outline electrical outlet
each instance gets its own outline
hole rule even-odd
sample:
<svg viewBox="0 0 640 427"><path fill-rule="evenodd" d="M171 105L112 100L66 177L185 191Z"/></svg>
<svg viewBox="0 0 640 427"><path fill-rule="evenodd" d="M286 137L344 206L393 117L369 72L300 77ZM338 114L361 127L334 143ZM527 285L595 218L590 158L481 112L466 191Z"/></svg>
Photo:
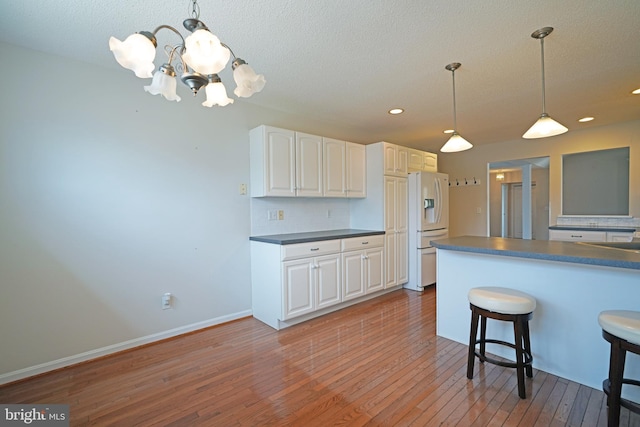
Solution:
<svg viewBox="0 0 640 427"><path fill-rule="evenodd" d="M284 220L284 211L282 210L278 210L278 220Z"/></svg>
<svg viewBox="0 0 640 427"><path fill-rule="evenodd" d="M240 184L239 187L239 194L242 195L246 195L247 193L247 188L246 184Z"/></svg>
<svg viewBox="0 0 640 427"><path fill-rule="evenodd" d="M164 310L173 308L172 307L172 294L170 293L164 293L162 297L162 309Z"/></svg>

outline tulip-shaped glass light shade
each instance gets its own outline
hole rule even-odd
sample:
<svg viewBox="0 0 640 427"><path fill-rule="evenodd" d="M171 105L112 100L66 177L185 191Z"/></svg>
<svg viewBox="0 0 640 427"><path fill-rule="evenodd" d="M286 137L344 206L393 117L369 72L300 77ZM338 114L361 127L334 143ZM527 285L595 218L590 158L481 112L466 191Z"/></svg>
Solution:
<svg viewBox="0 0 640 427"><path fill-rule="evenodd" d="M450 138L440 150L442 152L458 152L467 150L472 148L474 146L467 141L456 132L454 132Z"/></svg>
<svg viewBox="0 0 640 427"><path fill-rule="evenodd" d="M206 97L206 101L202 103L203 106L210 107L214 105L225 106L229 104L234 102L234 99L228 98L225 87L221 81L212 81L205 87Z"/></svg>
<svg viewBox="0 0 640 427"><path fill-rule="evenodd" d="M131 35L123 42L112 36L109 41L109 46L119 64L125 68L134 71L135 75L140 78L151 78L155 67L153 63L156 52L154 42L148 37L139 33Z"/></svg>
<svg viewBox="0 0 640 427"><path fill-rule="evenodd" d="M166 100L179 102L182 99L176 94L177 84L175 76L175 72L173 68L170 64L164 64L159 70L154 73L152 83L148 86L144 86L144 90L153 95L162 95Z"/></svg>
<svg viewBox="0 0 640 427"><path fill-rule="evenodd" d="M239 97L243 97L247 98L251 96L255 93L261 91L265 85L266 81L263 75L259 75L247 64L242 59L238 59L233 63L234 67L233 76L237 86L233 93Z"/></svg>
<svg viewBox="0 0 640 427"><path fill-rule="evenodd" d="M190 67L195 71L204 75L216 74L224 68L230 59L230 53L229 49L223 46L218 38L209 31L205 29L198 29L185 39L185 45L186 51L183 58Z"/></svg>
<svg viewBox="0 0 640 427"><path fill-rule="evenodd" d="M553 119L544 112L540 117L532 126L523 136L523 138L528 139L533 139L540 138L549 137L562 134L568 131L568 128L567 128Z"/></svg>

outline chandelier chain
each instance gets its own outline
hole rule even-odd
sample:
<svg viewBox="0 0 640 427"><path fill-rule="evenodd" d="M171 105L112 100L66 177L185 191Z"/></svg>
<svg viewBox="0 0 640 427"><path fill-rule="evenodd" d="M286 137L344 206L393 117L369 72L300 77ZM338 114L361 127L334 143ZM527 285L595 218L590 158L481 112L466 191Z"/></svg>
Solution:
<svg viewBox="0 0 640 427"><path fill-rule="evenodd" d="M191 17L195 19L199 19L200 13L200 8L197 2L197 0L192 0L191 15Z"/></svg>

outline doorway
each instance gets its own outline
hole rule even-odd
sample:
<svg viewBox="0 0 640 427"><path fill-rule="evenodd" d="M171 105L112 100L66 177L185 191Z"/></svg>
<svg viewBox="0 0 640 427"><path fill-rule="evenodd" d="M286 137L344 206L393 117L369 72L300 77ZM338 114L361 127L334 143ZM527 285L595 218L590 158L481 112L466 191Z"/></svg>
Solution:
<svg viewBox="0 0 640 427"><path fill-rule="evenodd" d="M548 240L549 212L549 157L542 157L489 163L489 235L493 237L501 237Z"/></svg>

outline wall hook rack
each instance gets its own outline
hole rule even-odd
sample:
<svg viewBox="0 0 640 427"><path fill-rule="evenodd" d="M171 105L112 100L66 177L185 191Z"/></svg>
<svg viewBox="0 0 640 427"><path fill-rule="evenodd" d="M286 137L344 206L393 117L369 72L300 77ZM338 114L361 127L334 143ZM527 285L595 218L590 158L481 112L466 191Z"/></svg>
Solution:
<svg viewBox="0 0 640 427"><path fill-rule="evenodd" d="M464 177L462 178L454 178L450 179L449 184L450 187L463 187L476 186L481 184L481 181L474 176L471 178Z"/></svg>

